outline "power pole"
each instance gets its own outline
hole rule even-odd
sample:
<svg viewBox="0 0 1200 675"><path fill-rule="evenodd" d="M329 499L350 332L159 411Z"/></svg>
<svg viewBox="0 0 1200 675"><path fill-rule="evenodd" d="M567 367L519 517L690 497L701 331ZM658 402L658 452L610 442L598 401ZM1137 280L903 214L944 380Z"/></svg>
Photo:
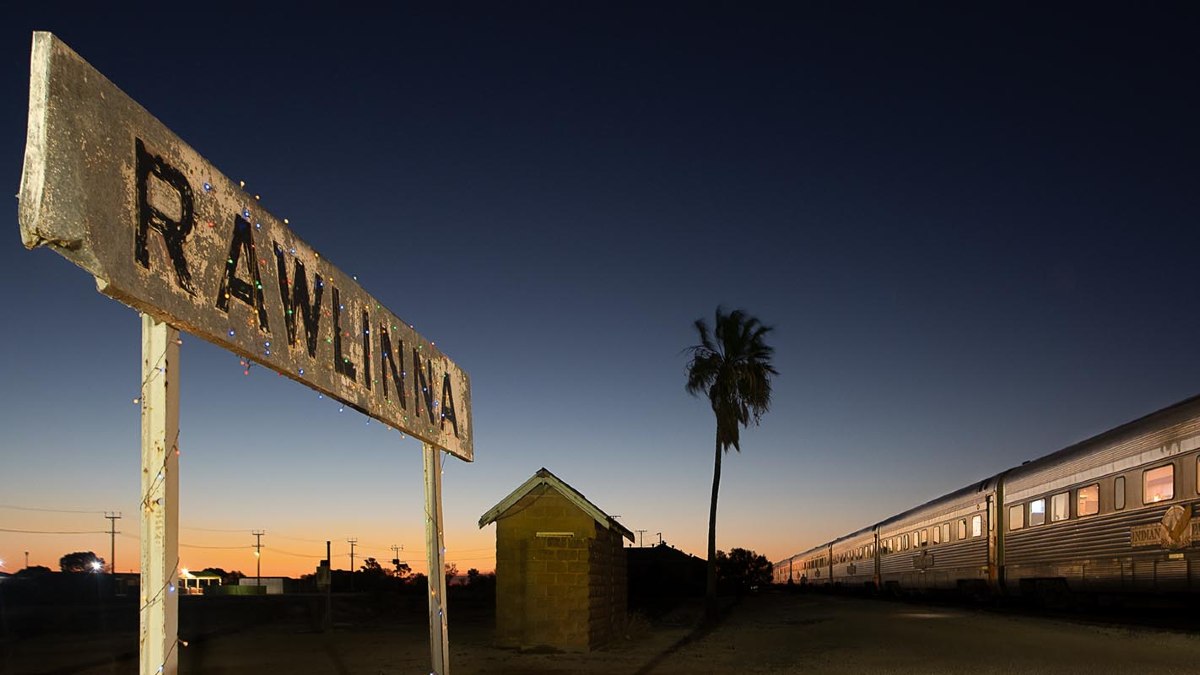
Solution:
<svg viewBox="0 0 1200 675"><path fill-rule="evenodd" d="M404 549L404 545L397 545L393 544L390 548L394 551L393 565L398 568L400 563L400 559L399 552Z"/></svg>
<svg viewBox="0 0 1200 675"><path fill-rule="evenodd" d="M332 629L332 581L333 577L332 572L331 543L329 539L326 542L326 559L324 561L328 575L328 583L325 590L325 612L323 620L323 632L329 633Z"/></svg>
<svg viewBox="0 0 1200 675"><path fill-rule="evenodd" d="M352 593L354 589L355 554L355 546L357 542L357 538L350 538L346 540L350 545L350 589Z"/></svg>
<svg viewBox="0 0 1200 675"><path fill-rule="evenodd" d="M658 537L658 545L662 545L663 543L662 534L663 533L660 532L656 533Z"/></svg>
<svg viewBox="0 0 1200 675"><path fill-rule="evenodd" d="M261 586L261 537L266 533L263 531L256 530L251 533L256 537L255 551L256 561L256 586Z"/></svg>
<svg viewBox="0 0 1200 675"><path fill-rule="evenodd" d="M25 568L28 569L29 565L29 553L30 552L26 551L24 552L25 556Z"/></svg>
<svg viewBox="0 0 1200 675"><path fill-rule="evenodd" d="M110 551L109 570L110 574L115 574L116 567L115 564L115 534L118 533L115 529L115 520L123 518L120 512L105 512L104 517L110 520Z"/></svg>
<svg viewBox="0 0 1200 675"><path fill-rule="evenodd" d="M643 529L636 530L639 536L639 547L644 547L644 543L643 536L647 530Z"/></svg>

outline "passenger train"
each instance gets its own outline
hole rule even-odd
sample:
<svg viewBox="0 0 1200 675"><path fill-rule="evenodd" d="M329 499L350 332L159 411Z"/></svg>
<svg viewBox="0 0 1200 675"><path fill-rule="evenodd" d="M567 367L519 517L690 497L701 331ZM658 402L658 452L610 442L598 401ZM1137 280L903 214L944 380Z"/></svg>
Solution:
<svg viewBox="0 0 1200 675"><path fill-rule="evenodd" d="M773 579L776 583L903 592L956 591L969 595L1031 595L1065 591L1091 593L1200 591L1200 400L1197 396L1036 460L1031 461L774 564Z"/></svg>

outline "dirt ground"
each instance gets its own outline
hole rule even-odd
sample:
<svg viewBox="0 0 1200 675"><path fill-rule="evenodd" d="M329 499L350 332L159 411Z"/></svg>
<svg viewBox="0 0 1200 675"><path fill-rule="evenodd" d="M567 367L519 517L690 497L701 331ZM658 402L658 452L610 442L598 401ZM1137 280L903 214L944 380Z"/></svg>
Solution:
<svg viewBox="0 0 1200 675"><path fill-rule="evenodd" d="M701 606L690 603L651 621L635 614L626 637L606 648L588 653L525 653L491 646L491 618L481 611L463 610L457 620L451 606L451 667L453 673L659 673L1041 673L1093 675L1100 673L1195 673L1200 671L1200 634L1193 625L1158 628L1090 620L1087 614L1048 619L1035 613L982 610L960 605L943 606L785 593L767 593L742 599L714 629L700 629ZM428 672L428 637L424 624L416 621L342 623L331 633L316 632L304 622L284 619L231 631L219 630L193 640L181 652L180 672L225 675L288 673L385 675ZM136 655L72 666L59 660L9 662L13 673L133 673ZM38 653L37 644L26 644L20 654ZM54 645L44 644L39 653L47 657Z"/></svg>

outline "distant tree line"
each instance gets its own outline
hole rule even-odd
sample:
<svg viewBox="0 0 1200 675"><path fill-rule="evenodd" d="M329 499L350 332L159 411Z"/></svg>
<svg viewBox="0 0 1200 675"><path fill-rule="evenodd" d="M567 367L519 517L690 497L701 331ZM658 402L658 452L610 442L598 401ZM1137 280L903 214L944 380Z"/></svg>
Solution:
<svg viewBox="0 0 1200 675"><path fill-rule="evenodd" d="M718 583L724 592L739 594L772 584L773 565L766 557L751 550L733 547L727 555L724 551L718 551L716 557Z"/></svg>

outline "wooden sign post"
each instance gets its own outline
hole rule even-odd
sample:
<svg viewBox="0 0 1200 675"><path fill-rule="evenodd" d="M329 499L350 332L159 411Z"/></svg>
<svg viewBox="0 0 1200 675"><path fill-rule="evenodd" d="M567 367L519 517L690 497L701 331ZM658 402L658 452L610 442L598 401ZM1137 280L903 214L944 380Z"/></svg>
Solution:
<svg viewBox="0 0 1200 675"><path fill-rule="evenodd" d="M178 458L177 445L179 430L179 332L169 325L142 314L141 454L141 529L139 671L141 675L177 672L178 654L178 594L175 587L179 572L178 539Z"/></svg>
<svg viewBox="0 0 1200 675"><path fill-rule="evenodd" d="M442 635L432 653L436 673L446 673L445 606L442 547L440 451L473 461L473 432L469 376L433 344L298 237L285 221L263 208L257 195L248 194L53 35L39 31L33 38L27 142L19 198L21 236L27 248L49 247L94 276L99 290L143 313L142 673L175 672L177 611L173 587L178 570L177 451L178 443L178 330L184 330L285 375L424 442L428 537L430 543L430 626Z"/></svg>
<svg viewBox="0 0 1200 675"><path fill-rule="evenodd" d="M426 519L426 544L428 565L429 619L432 672L444 675L448 672L449 655L448 646L446 590L446 576L444 572L444 549L442 523L442 473L441 452L432 445L424 444L424 484Z"/></svg>

